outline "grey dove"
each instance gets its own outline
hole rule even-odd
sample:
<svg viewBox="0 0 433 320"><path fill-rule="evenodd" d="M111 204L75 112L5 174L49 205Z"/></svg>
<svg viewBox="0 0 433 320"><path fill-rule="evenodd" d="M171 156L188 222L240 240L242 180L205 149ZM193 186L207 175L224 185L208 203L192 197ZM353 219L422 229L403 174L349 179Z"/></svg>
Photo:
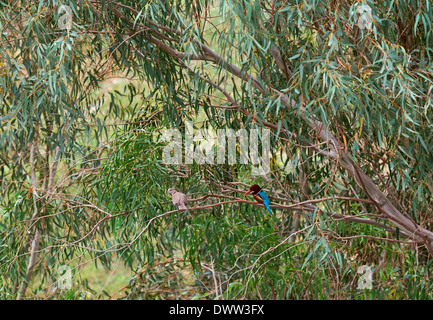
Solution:
<svg viewBox="0 0 433 320"><path fill-rule="evenodd" d="M187 199L186 195L183 193L179 192L174 189L170 188L167 192L172 195L172 201L174 205L175 205L177 209L187 209L186 205Z"/></svg>

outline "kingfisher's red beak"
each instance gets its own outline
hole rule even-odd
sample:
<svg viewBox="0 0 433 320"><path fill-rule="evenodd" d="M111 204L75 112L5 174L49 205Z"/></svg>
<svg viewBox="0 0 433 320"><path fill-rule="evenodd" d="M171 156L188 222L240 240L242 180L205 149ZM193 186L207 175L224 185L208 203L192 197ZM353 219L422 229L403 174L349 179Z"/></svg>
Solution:
<svg viewBox="0 0 433 320"><path fill-rule="evenodd" d="M253 191L251 190L247 191L244 195L245 196Z"/></svg>

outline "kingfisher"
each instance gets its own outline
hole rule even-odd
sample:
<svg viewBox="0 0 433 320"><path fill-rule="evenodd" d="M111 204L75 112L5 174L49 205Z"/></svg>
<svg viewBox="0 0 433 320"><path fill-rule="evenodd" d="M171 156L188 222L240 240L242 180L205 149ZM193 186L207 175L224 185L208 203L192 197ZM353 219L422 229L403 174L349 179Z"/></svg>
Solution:
<svg viewBox="0 0 433 320"><path fill-rule="evenodd" d="M264 190L261 189L257 184L253 184L249 189L244 195L245 196L250 193L252 193L253 196L256 201L261 204L264 204L268 211L272 214L273 214L269 206L270 202Z"/></svg>

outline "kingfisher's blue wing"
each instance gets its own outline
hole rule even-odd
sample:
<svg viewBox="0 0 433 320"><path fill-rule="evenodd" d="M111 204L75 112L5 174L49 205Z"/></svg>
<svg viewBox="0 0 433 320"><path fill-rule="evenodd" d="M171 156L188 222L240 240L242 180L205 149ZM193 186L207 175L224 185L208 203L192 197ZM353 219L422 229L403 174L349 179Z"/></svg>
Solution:
<svg viewBox="0 0 433 320"><path fill-rule="evenodd" d="M259 192L258 195L262 198L263 202L263 203L266 207L268 211L272 214L273 214L269 206L270 202L270 201L267 196L265 192L263 190Z"/></svg>
<svg viewBox="0 0 433 320"><path fill-rule="evenodd" d="M265 192L263 191L265 190L261 190L258 194L263 200L263 202L265 202L270 203L270 202Z"/></svg>

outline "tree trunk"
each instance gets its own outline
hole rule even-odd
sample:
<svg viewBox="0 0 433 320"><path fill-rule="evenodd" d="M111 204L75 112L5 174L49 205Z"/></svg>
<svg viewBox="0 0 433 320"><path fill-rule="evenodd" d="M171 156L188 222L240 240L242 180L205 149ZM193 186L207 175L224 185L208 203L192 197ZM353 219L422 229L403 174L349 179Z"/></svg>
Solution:
<svg viewBox="0 0 433 320"><path fill-rule="evenodd" d="M37 228L35 232L34 239L32 240L31 249L30 253L31 251L29 262L28 264L26 277L22 282L18 291L17 300L23 300L25 296L25 293L27 289L28 285L31 280L33 275L37 257L38 253L38 249L41 236L39 231Z"/></svg>

